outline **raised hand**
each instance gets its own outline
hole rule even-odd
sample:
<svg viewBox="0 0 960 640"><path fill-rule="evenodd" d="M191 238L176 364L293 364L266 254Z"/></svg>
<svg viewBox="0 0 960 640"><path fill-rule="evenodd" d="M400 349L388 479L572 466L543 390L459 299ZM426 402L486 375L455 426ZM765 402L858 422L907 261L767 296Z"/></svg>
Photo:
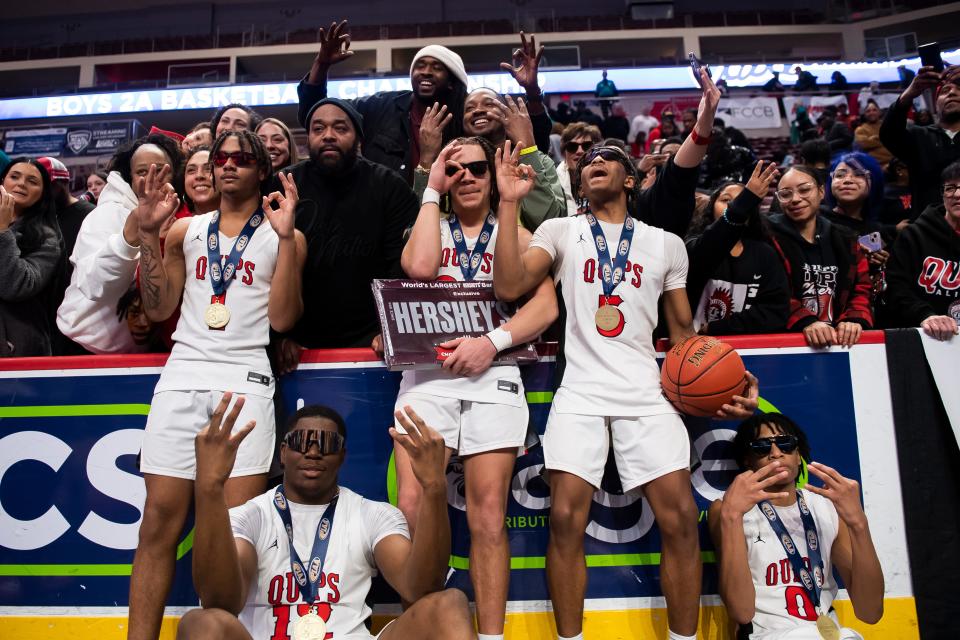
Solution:
<svg viewBox="0 0 960 640"><path fill-rule="evenodd" d="M526 146L535 144L535 136L531 119L524 100L520 98L514 100L511 96L507 95L502 103L497 103L497 108L491 112L492 116L502 123L506 137L515 145L521 149Z"/></svg>
<svg viewBox="0 0 960 640"><path fill-rule="evenodd" d="M758 379L750 372L746 370L744 378L746 387L743 395L735 395L732 399L732 404L724 404L717 414L718 419L727 420L743 420L748 418L754 414L758 406L759 400L759 388Z"/></svg>
<svg viewBox="0 0 960 640"><path fill-rule="evenodd" d="M419 131L420 165L424 167L430 167L436 159L442 147L443 132L453 118L453 114L448 112L448 107L435 102L432 106L428 107L424 115Z"/></svg>
<svg viewBox="0 0 960 640"><path fill-rule="evenodd" d="M238 447L255 426L256 422L252 420L234 433L233 429L245 401L244 396L237 396L232 408L228 414L227 409L233 396L232 392L225 392L209 421L196 437L195 441L196 463L196 482L199 486L210 487L222 487L229 477L235 463Z"/></svg>
<svg viewBox="0 0 960 640"><path fill-rule="evenodd" d="M938 72L931 66L925 66L920 68L908 87L901 95L901 99L906 102L913 100L923 94L925 90L930 89L935 90L941 81L943 75Z"/></svg>
<svg viewBox="0 0 960 640"><path fill-rule="evenodd" d="M502 149L497 149L495 156L496 175L497 185L500 201L518 203L532 190L536 179L536 172L531 166L519 163L519 153L522 142L513 148L510 140L506 140Z"/></svg>
<svg viewBox="0 0 960 640"><path fill-rule="evenodd" d="M354 51L350 50L350 35L346 31L347 19L339 23L331 23L329 30L319 29L319 35L320 49L315 58L314 65L321 68L326 69L354 55Z"/></svg>
<svg viewBox="0 0 960 640"><path fill-rule="evenodd" d="M5 230L11 226L15 215L15 199L0 185L0 231Z"/></svg>
<svg viewBox="0 0 960 640"><path fill-rule="evenodd" d="M295 183L288 173L279 172L278 176L283 187L284 193L275 191L268 195L263 197L262 207L270 224L281 239L292 239L294 235L294 227L296 207L298 202L298 191ZM278 205L277 209L272 208L273 203Z"/></svg>
<svg viewBox="0 0 960 640"><path fill-rule="evenodd" d="M787 478L788 470L778 461L774 461L756 471L746 471L737 475L724 494L722 502L722 513L735 517L741 518L761 501L785 498L789 495L784 492L770 492L766 489L774 484L783 483Z"/></svg>
<svg viewBox="0 0 960 640"><path fill-rule="evenodd" d="M760 160L756 164L751 176L746 185L746 189L758 197L763 198L768 194L770 185L772 184L779 174L778 167L775 162L768 163L767 167L763 168L764 160Z"/></svg>
<svg viewBox="0 0 960 640"><path fill-rule="evenodd" d="M486 371L491 365L497 354L496 348L491 340L485 336L477 337L460 337L437 345L445 349L454 349L453 353L444 361L442 367L458 375L470 377L478 375Z"/></svg>
<svg viewBox="0 0 960 640"><path fill-rule="evenodd" d="M698 108L697 121L695 127L697 134L701 137L706 138L712 135L713 125L721 94L713 80L709 75L707 71L707 67L701 67L701 82L703 89L703 94Z"/></svg>
<svg viewBox="0 0 960 640"><path fill-rule="evenodd" d="M537 78L539 65L544 49L542 45L538 48L536 45L535 36L531 34L529 41L522 30L520 34L521 42L521 47L514 52L512 63L502 62L499 67L508 73L530 94L539 95L540 91Z"/></svg>
<svg viewBox="0 0 960 640"><path fill-rule="evenodd" d="M403 434L391 426L389 432L395 443L402 447L410 457L412 469L421 487L425 489L442 490L446 487L445 468L445 442L441 435L426 424L413 410L410 406L404 406L403 411L395 410L395 418L407 433Z"/></svg>
<svg viewBox="0 0 960 640"><path fill-rule="evenodd" d="M137 194L138 198L138 205L131 215L136 215L140 232L148 234L158 234L162 226L179 209L180 201L174 188L168 181L172 172L171 167L166 164L162 165L152 164L149 168L146 176L138 186Z"/></svg>
<svg viewBox="0 0 960 640"><path fill-rule="evenodd" d="M428 178L428 187L433 189L442 194L449 192L450 188L464 176L464 169L450 158L461 149L461 145L454 141L443 148L431 166L430 172ZM448 176L446 172L448 166L455 166L459 169L452 175Z"/></svg>
<svg viewBox="0 0 960 640"><path fill-rule="evenodd" d="M866 523L866 516L863 510L860 497L860 486L858 482L843 476L833 468L817 462L811 462L807 469L823 482L823 487L816 487L811 484L806 485L806 489L831 501L834 505L840 518L852 529Z"/></svg>

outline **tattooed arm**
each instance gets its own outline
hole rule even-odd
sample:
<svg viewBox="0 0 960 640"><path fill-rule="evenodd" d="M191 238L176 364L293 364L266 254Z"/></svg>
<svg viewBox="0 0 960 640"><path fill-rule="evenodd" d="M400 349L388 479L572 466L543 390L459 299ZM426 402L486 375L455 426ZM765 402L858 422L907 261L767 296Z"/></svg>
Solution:
<svg viewBox="0 0 960 640"><path fill-rule="evenodd" d="M155 233L140 233L140 277L139 282L144 311L149 319L158 323L170 317L179 305L185 282L186 265L183 250L183 241L190 219L181 219L176 222L166 236L164 244L165 252L161 250L159 235Z"/></svg>

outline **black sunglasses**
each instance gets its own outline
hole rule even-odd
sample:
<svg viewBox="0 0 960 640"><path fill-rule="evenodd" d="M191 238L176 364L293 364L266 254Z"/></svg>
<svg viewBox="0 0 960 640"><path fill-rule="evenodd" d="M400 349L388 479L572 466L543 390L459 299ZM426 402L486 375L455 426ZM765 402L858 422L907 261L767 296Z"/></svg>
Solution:
<svg viewBox="0 0 960 640"><path fill-rule="evenodd" d="M603 160L613 162L619 162L624 159L624 153L615 147L600 146L602 147L594 147L583 157L582 162L585 166L590 163L598 156L602 158Z"/></svg>
<svg viewBox="0 0 960 640"><path fill-rule="evenodd" d="M585 152L590 150L596 143L592 141L584 141L579 143L571 141L564 146L564 150L568 153L572 154L577 152L578 148L579 149Z"/></svg>
<svg viewBox="0 0 960 640"><path fill-rule="evenodd" d="M459 165L453 164L446 166L445 173L449 178L453 176L462 169L469 171L473 176L478 178L485 176L488 170L488 163L485 161L477 161L473 162L465 163Z"/></svg>
<svg viewBox="0 0 960 640"><path fill-rule="evenodd" d="M231 158L237 167L247 167L255 164L257 160L255 155L251 152L243 151L229 152L219 151L213 155L212 160L213 164L219 167L224 166Z"/></svg>
<svg viewBox="0 0 960 640"><path fill-rule="evenodd" d="M299 429L288 432L284 438L284 443L290 448L302 454L307 454L314 444L318 445L320 455L331 455L340 452L344 447L344 437L336 431L313 429Z"/></svg>
<svg viewBox="0 0 960 640"><path fill-rule="evenodd" d="M749 443L750 450L755 454L762 456L770 453L774 443L780 451L787 454L791 453L798 447L798 438L794 435L778 435L773 437L755 439Z"/></svg>

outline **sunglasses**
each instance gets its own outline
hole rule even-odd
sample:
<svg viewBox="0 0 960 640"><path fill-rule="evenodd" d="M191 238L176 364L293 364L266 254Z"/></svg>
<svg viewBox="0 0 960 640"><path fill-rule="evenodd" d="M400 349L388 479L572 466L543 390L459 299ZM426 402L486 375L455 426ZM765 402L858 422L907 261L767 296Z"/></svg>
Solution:
<svg viewBox="0 0 960 640"><path fill-rule="evenodd" d="M485 176L488 170L488 163L485 161L476 161L458 165L453 163L445 167L445 174L449 177L453 176L462 169L469 171L473 177L478 178Z"/></svg>
<svg viewBox="0 0 960 640"><path fill-rule="evenodd" d="M773 437L761 438L754 440L749 443L750 450L755 454L761 456L769 454L774 443L777 447L782 453L790 454L798 447L798 440L796 436L792 435L778 435Z"/></svg>
<svg viewBox="0 0 960 640"><path fill-rule="evenodd" d="M246 167L254 165L257 161L256 157L253 153L246 151L227 152L219 151L212 156L212 161L215 166L222 167L231 159L237 167Z"/></svg>
<svg viewBox="0 0 960 640"><path fill-rule="evenodd" d="M605 161L618 162L624 158L624 154L618 149L614 147L594 147L582 158L582 163L586 165L592 162L598 156Z"/></svg>
<svg viewBox="0 0 960 640"><path fill-rule="evenodd" d="M577 152L578 149L584 152L588 151L596 144L592 141L585 141L577 143L578 142L570 141L564 146L564 150L568 153L572 154Z"/></svg>
<svg viewBox="0 0 960 640"><path fill-rule="evenodd" d="M302 454L307 454L313 445L318 445L320 455L331 455L340 452L344 447L345 441L342 435L335 431L312 429L301 429L288 432L284 438L284 443L290 448Z"/></svg>

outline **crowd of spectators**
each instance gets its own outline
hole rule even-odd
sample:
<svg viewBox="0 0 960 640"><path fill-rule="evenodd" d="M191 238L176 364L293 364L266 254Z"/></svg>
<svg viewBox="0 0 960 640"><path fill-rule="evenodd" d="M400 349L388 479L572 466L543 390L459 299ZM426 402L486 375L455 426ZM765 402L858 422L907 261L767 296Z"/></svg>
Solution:
<svg viewBox="0 0 960 640"><path fill-rule="evenodd" d="M306 235L309 251L304 279L306 311L294 331L274 337L281 372L292 368L301 349L368 346L379 327L368 285L372 278L403 276L398 260L433 163L444 144L461 135L478 136L500 149L506 141L522 146L521 161L535 168L535 187L521 204L521 221L531 232L549 218L575 215L589 206L573 188L578 161L593 145L616 140L634 158L641 180L643 210L657 212L651 222L687 239L691 258L691 297L702 333L758 333L803 331L810 345L853 344L864 328L921 326L941 338L960 319L958 231L960 212L955 163L960 161L960 71L924 68L907 79L899 98L883 109L875 98L876 86L862 93L858 115L847 114L846 104L823 108L814 122L802 104L792 116L795 147L782 147L769 164L758 160L747 135L717 118L711 137L694 140L704 153L693 160L676 155L697 119L697 110L664 108L655 117L645 105L630 119L617 101L619 93L606 76L597 87L602 116L580 101L547 110L536 79L541 51L525 37L513 60L503 64L524 90L524 96L504 96L483 87L468 93L465 68L457 53L440 46L425 47L410 64L412 90L378 94L350 102L330 98L321 110L329 67L350 56L343 24L328 30L314 64L300 85L300 124L308 130L309 158L300 159L289 125L275 118L263 118L247 105L227 104L183 135L155 131L118 151L106 171L89 176L86 192L76 198L68 189L70 171L56 158L13 158L4 169L0 221L0 284L0 354L7 356L121 353L168 349L175 318L146 330L137 312L137 250L127 242L136 237L129 213L138 206L137 189L151 164L169 166L182 203L176 218L215 210L220 198L211 177L209 146L223 131L250 129L265 143L274 173L288 166L302 193L296 224ZM350 118L358 138L343 137L328 113ZM816 77L800 68L794 91L816 91ZM919 100L925 90L936 91L936 117L930 121ZM834 74L828 91L853 96L845 78ZM786 92L776 74L763 90ZM766 176L767 192L756 192L758 176ZM783 273L772 273L771 255Z"/></svg>

